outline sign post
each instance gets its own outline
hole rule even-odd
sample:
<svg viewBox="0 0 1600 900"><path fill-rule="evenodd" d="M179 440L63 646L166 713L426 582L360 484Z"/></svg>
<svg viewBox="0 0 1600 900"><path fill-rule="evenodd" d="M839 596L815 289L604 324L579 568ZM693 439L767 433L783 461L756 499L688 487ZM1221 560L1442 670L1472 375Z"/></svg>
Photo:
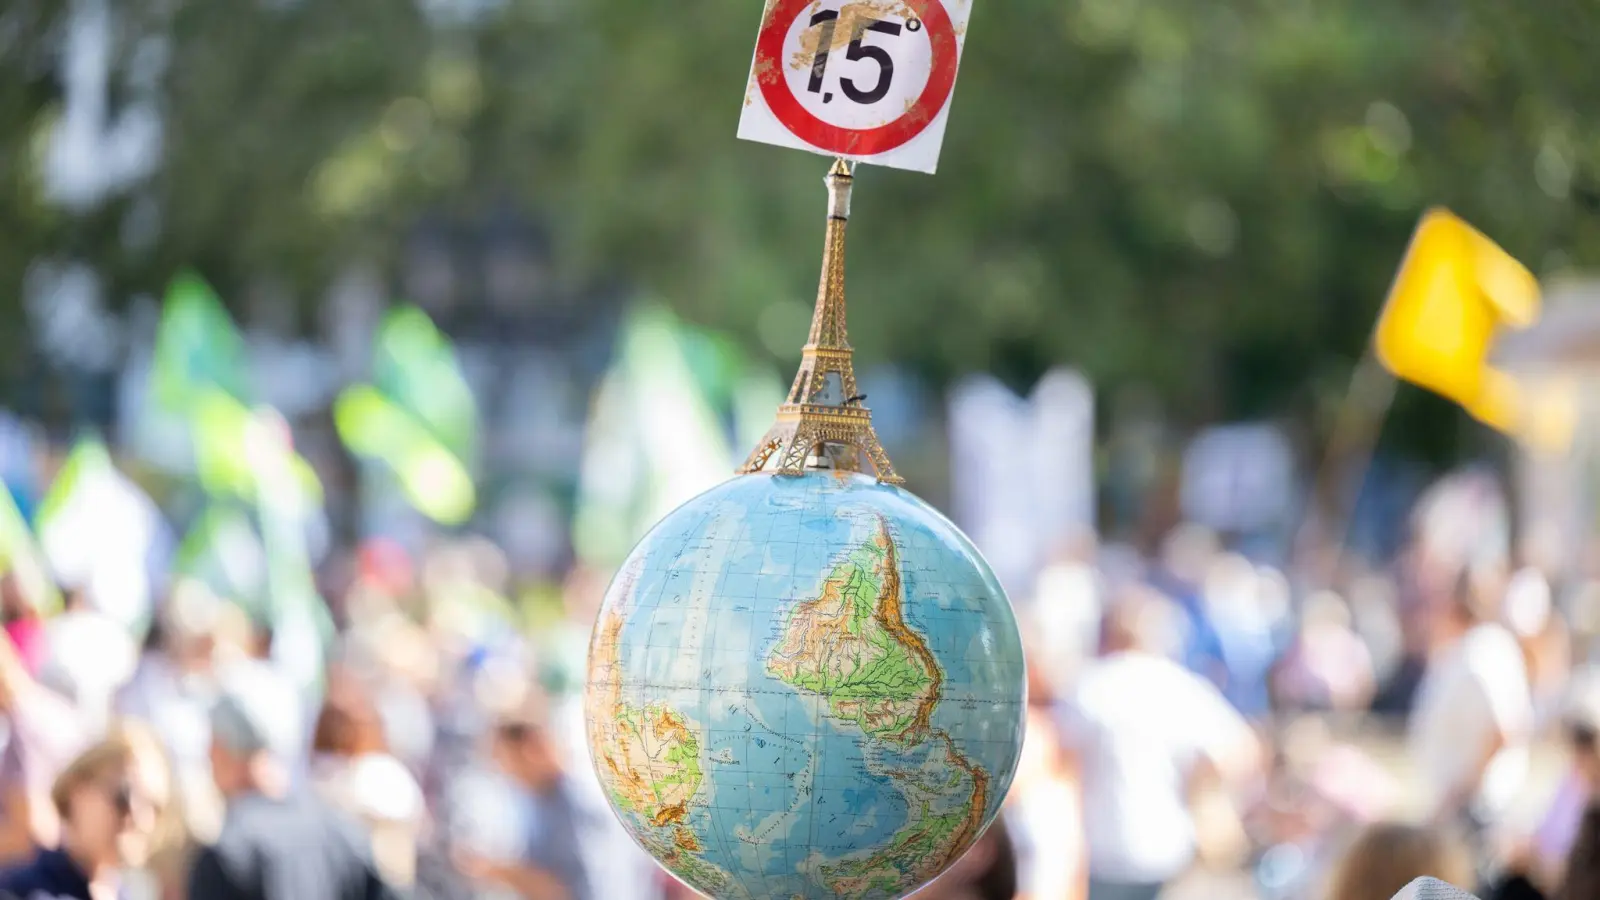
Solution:
<svg viewBox="0 0 1600 900"><path fill-rule="evenodd" d="M757 42L737 137L862 162L932 174L936 170L953 93L972 0L768 0Z"/></svg>

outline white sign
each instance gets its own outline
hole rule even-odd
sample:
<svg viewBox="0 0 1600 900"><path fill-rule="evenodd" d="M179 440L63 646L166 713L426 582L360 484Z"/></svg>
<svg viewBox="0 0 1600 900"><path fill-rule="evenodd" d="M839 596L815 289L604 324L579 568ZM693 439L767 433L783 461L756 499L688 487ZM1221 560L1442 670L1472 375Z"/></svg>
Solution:
<svg viewBox="0 0 1600 900"><path fill-rule="evenodd" d="M1190 444L1184 456L1180 503L1184 517L1216 529L1250 531L1282 523L1290 511L1296 485L1293 449L1283 432L1271 424L1238 424L1207 429Z"/></svg>
<svg viewBox="0 0 1600 900"><path fill-rule="evenodd" d="M1094 404L1092 388L1082 376L1068 369L1048 373L1028 398L1019 397L990 375L970 376L955 387L949 398L953 515L982 551L1008 591L1017 599L1031 591L1033 579L1059 541L1095 524L1095 502L1093 472Z"/></svg>
<svg viewBox="0 0 1600 900"><path fill-rule="evenodd" d="M936 170L973 0L767 0L737 137L885 166L929 173Z"/></svg>

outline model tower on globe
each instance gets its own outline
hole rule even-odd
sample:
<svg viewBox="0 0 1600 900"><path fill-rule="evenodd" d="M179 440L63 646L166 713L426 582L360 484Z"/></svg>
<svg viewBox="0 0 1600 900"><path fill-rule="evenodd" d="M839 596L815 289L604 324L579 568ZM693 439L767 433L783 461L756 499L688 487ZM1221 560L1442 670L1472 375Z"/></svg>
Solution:
<svg viewBox="0 0 1600 900"><path fill-rule="evenodd" d="M893 11L826 0L767 0L739 136L834 155L821 285L798 376L774 423L735 478L690 501L658 522L626 559L604 598L591 643L585 702L589 744L597 775L619 819L642 847L683 882L717 900L896 900L929 883L967 851L995 818L1015 772L1022 740L1026 683L1020 636L1008 601L984 558L950 521L906 490L878 439L854 374L845 321L845 240L853 182L852 160L931 172L936 163L971 0L910 0Z"/></svg>
<svg viewBox="0 0 1600 900"><path fill-rule="evenodd" d="M802 475L809 462L826 453L829 466L840 471L859 471L862 455L868 459L883 483L902 484L871 426L870 410L863 406L866 396L859 393L853 370L853 353L848 341L845 300L845 240L854 177L849 163L840 159L827 177L830 199L822 278L808 340L802 350L802 361L787 400L778 411L777 421L740 470L742 475L760 471L771 461L776 460L775 472L788 475Z"/></svg>

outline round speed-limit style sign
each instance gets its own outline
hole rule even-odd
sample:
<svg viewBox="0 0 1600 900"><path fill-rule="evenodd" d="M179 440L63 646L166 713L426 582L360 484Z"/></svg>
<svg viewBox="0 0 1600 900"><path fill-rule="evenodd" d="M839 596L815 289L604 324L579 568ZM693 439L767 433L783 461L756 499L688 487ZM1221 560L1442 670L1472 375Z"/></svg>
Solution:
<svg viewBox="0 0 1600 900"><path fill-rule="evenodd" d="M935 170L956 78L971 0L769 0L758 39L738 137L927 173Z"/></svg>

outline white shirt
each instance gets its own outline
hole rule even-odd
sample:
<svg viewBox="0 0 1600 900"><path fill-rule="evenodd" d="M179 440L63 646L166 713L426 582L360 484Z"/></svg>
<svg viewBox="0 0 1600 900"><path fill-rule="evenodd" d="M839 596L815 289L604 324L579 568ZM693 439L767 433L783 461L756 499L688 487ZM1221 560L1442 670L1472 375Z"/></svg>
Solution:
<svg viewBox="0 0 1600 900"><path fill-rule="evenodd" d="M1180 875L1192 863L1197 850L1186 782L1194 764L1203 759L1220 759L1253 739L1249 726L1213 685L1166 658L1130 651L1095 660L1083 672L1065 713L1064 736L1081 754L1083 805L1090 873L1099 880L1129 883L1161 883Z"/></svg>
<svg viewBox="0 0 1600 900"><path fill-rule="evenodd" d="M1469 778L1497 729L1508 733L1508 744L1492 759L1474 798L1475 812L1491 820L1507 811L1521 789L1529 770L1529 738L1534 714L1525 661L1513 634L1497 623L1478 624L1432 660L1421 684L1409 724L1409 745L1429 809L1436 809L1450 791Z"/></svg>
<svg viewBox="0 0 1600 900"><path fill-rule="evenodd" d="M138 650L122 625L113 619L90 609L63 613L46 624L47 658L40 678L73 700L82 712L91 731L96 734L102 733L109 721L111 709L116 693L132 676L138 661Z"/></svg>

